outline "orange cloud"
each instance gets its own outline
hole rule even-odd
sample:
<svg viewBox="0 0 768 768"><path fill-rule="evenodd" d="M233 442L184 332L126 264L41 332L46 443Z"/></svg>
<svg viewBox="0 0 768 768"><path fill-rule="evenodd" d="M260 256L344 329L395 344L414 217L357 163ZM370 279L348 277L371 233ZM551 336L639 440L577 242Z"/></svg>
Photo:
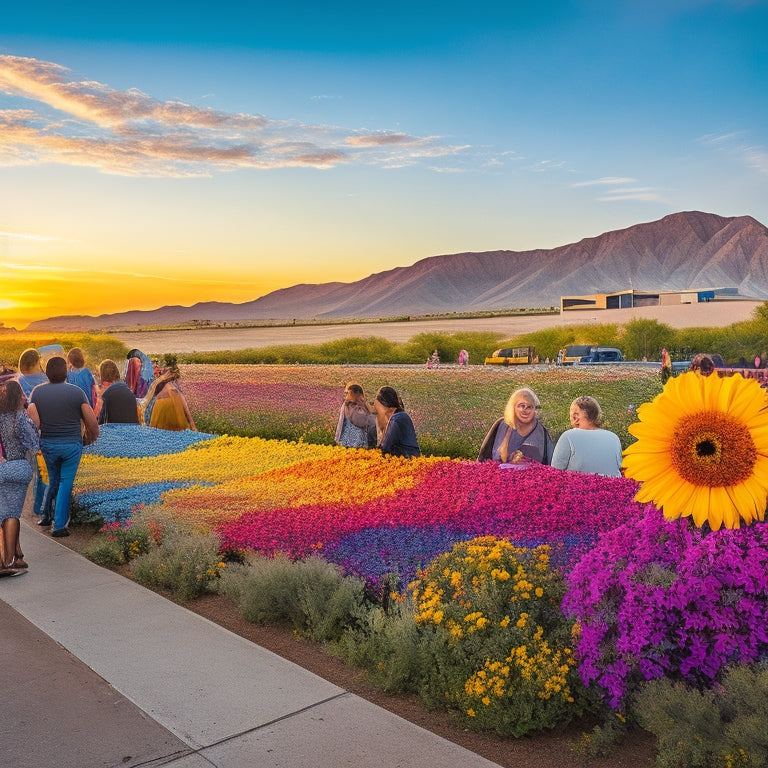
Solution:
<svg viewBox="0 0 768 768"><path fill-rule="evenodd" d="M149 176L197 176L241 168L261 169L300 166L327 168L346 162L376 163L385 166L409 164L420 158L456 153L457 148L440 146L436 139L384 132L349 135L351 131L306 125L296 121L276 121L260 115L234 114L200 108L177 101L159 101L136 89L119 91L97 81L77 81L69 79L68 70L56 63L5 55L0 56L0 92L36 103L36 108L0 110L0 165L56 163L97 168L106 173Z"/></svg>

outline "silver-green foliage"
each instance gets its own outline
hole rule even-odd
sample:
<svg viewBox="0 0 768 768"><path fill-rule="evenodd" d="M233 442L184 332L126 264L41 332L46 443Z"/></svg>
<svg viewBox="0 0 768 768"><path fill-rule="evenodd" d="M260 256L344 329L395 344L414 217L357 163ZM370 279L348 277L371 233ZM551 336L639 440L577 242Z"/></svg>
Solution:
<svg viewBox="0 0 768 768"><path fill-rule="evenodd" d="M729 668L720 686L702 691L665 679L652 680L644 685L634 704L634 711L640 725L656 736L658 745L657 764L660 768L764 768L768 765L768 732L765 725L765 714L768 710L768 664L742 665Z"/></svg>
<svg viewBox="0 0 768 768"><path fill-rule="evenodd" d="M289 624L301 635L319 641L337 640L347 630L355 625L366 612L364 583L361 579L343 575L338 567L318 557L311 557L301 561L292 561L284 557L271 558L256 556L246 564L229 566L223 574L220 591L234 602L246 620L259 624Z"/></svg>

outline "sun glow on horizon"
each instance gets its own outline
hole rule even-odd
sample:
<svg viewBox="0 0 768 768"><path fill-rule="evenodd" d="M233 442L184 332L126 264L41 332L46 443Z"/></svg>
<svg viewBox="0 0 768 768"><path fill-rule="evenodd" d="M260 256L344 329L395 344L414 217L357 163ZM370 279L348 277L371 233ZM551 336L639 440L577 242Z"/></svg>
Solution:
<svg viewBox="0 0 768 768"><path fill-rule="evenodd" d="M133 311L150 311L166 306L190 306L203 302L221 302L237 304L253 301L274 291L301 283L334 282L321 267L312 272L300 276L279 273L275 269L263 270L256 265L250 273L244 273L236 268L228 272L211 265L190 264L182 274L158 270L154 272L139 270L95 270L81 266L36 263L20 264L0 263L2 272L0 302L0 324L22 330L34 321L62 316L77 315L97 316ZM350 279L357 279L367 276L362 274Z"/></svg>

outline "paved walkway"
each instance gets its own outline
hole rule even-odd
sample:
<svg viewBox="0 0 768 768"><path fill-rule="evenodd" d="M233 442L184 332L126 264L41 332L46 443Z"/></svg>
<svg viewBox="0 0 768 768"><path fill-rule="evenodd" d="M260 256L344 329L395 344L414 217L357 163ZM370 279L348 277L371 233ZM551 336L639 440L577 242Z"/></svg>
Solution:
<svg viewBox="0 0 768 768"><path fill-rule="evenodd" d="M0 722L2 726L0 764L36 768L117 768L121 766L172 766L176 768L334 768L338 767L493 768L493 763L352 694L119 575L97 566L22 520L22 545L31 569L25 575L0 579Z"/></svg>

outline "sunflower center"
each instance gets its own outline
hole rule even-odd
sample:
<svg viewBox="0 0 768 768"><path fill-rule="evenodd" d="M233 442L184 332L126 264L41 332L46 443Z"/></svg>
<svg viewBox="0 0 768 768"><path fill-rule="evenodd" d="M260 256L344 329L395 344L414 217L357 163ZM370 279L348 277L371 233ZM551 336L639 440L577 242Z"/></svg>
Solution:
<svg viewBox="0 0 768 768"><path fill-rule="evenodd" d="M751 476L757 457L757 451L749 429L742 423L721 412L704 411L687 418L679 423L673 434L671 444L672 463L681 477L694 485L714 487L725 487L739 484Z"/></svg>

